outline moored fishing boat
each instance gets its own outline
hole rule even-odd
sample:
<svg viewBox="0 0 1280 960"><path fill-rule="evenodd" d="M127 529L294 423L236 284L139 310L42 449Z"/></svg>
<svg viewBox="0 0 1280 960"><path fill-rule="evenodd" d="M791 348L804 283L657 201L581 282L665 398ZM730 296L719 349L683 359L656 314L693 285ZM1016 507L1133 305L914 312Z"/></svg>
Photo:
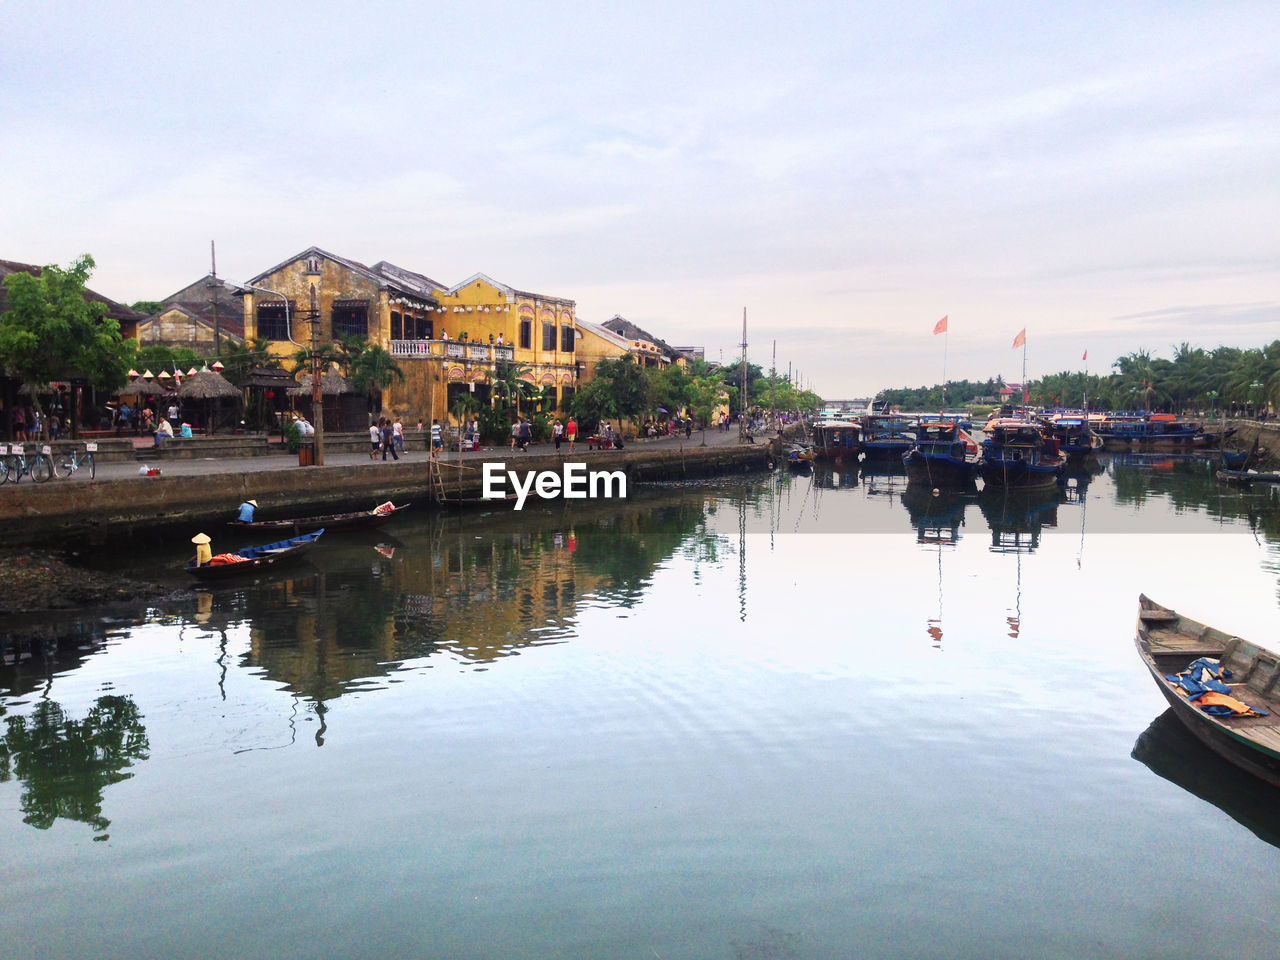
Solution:
<svg viewBox="0 0 1280 960"><path fill-rule="evenodd" d="M1177 717L1192 734L1233 764L1276 786L1280 786L1280 658L1274 652L1181 615L1141 595L1135 641L1138 652Z"/></svg>
<svg viewBox="0 0 1280 960"><path fill-rule="evenodd" d="M861 447L860 440L861 428L859 423L847 420L830 419L817 421L812 428L812 448L815 459L833 462L840 460L857 460Z"/></svg>
<svg viewBox="0 0 1280 960"><path fill-rule="evenodd" d="M862 432L861 443L864 460L884 460L893 461L900 460L915 444L917 423L913 418L890 414L867 414L862 419Z"/></svg>
<svg viewBox="0 0 1280 960"><path fill-rule="evenodd" d="M1189 420L1181 420L1169 414L1154 414L1147 416L1131 416L1119 415L1105 419L1092 428L1102 440L1104 449L1123 451L1135 449L1144 450L1161 450L1188 452L1199 449L1208 449L1219 446L1223 440L1233 434L1234 430L1210 434L1199 423Z"/></svg>
<svg viewBox="0 0 1280 960"><path fill-rule="evenodd" d="M1280 473L1262 473L1249 470L1221 469L1216 472L1216 478L1220 481L1227 483L1246 486L1254 484L1280 484Z"/></svg>
<svg viewBox="0 0 1280 960"><path fill-rule="evenodd" d="M902 458L909 482L938 488L965 489L973 486L979 470L977 442L952 419L921 419L917 426L915 444Z"/></svg>
<svg viewBox="0 0 1280 960"><path fill-rule="evenodd" d="M1049 418L1046 423L1050 432L1058 441L1061 452L1070 459L1082 459L1101 450L1104 442L1093 430L1087 416L1060 415Z"/></svg>
<svg viewBox="0 0 1280 960"><path fill-rule="evenodd" d="M980 474L987 486L1025 489L1054 487L1063 473L1064 461L1055 438L1046 434L1045 429L1036 423L1024 420L999 420L987 425L988 438L983 442Z"/></svg>
<svg viewBox="0 0 1280 960"><path fill-rule="evenodd" d="M316 516L247 522L231 522L233 527L303 533L318 529L341 530L378 527L387 523L399 512L408 508L410 504L397 505L387 502L369 510Z"/></svg>
<svg viewBox="0 0 1280 960"><path fill-rule="evenodd" d="M199 556L190 560L183 569L197 578L206 580L225 579L252 573L297 559L306 554L325 531L322 529L281 541L231 552L214 555L203 563L199 563Z"/></svg>

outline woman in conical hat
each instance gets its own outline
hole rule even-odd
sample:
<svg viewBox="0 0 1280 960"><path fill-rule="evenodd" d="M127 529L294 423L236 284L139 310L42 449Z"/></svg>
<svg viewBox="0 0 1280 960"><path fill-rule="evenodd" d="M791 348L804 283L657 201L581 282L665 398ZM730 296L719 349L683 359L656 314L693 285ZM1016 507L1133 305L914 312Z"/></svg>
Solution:
<svg viewBox="0 0 1280 960"><path fill-rule="evenodd" d="M207 535L203 533L199 533L190 541L196 545L196 566L202 566L206 564L211 560L212 554L210 545L212 539Z"/></svg>

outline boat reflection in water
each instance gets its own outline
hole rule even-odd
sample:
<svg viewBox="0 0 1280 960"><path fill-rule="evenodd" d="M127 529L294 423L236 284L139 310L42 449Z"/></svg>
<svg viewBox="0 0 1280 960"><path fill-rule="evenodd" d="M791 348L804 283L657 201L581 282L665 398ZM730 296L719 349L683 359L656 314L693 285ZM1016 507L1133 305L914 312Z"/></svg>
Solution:
<svg viewBox="0 0 1280 960"><path fill-rule="evenodd" d="M990 488L984 490L977 500L991 532L991 552L1028 553L1038 548L1043 527L1057 527L1061 495L1058 489L1018 492Z"/></svg>
<svg viewBox="0 0 1280 960"><path fill-rule="evenodd" d="M975 500L973 496L939 494L935 496L931 490L912 484L901 495L901 499L908 512L912 527L916 530L918 543L925 544L954 545L960 538L960 531L964 524L964 508Z"/></svg>
<svg viewBox="0 0 1280 960"><path fill-rule="evenodd" d="M1275 788L1233 765L1203 744L1187 730L1170 708L1159 715L1139 737L1133 748L1131 756L1146 766L1154 773L1201 799L1217 807L1265 842L1280 848L1280 809Z"/></svg>
<svg viewBox="0 0 1280 960"><path fill-rule="evenodd" d="M856 463L849 463L842 467L818 462L814 464L812 475L812 482L815 487L822 489L838 489L856 487L859 483L859 474Z"/></svg>

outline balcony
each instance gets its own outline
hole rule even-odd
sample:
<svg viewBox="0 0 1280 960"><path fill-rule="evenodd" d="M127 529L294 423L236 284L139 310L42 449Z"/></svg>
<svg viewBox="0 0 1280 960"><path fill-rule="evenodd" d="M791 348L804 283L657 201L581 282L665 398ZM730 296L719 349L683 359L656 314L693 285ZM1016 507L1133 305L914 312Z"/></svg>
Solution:
<svg viewBox="0 0 1280 960"><path fill-rule="evenodd" d="M514 347L510 345L494 345L448 340L391 340L390 345L390 354L397 359L412 359L445 358L468 361L491 362L498 360L514 361Z"/></svg>

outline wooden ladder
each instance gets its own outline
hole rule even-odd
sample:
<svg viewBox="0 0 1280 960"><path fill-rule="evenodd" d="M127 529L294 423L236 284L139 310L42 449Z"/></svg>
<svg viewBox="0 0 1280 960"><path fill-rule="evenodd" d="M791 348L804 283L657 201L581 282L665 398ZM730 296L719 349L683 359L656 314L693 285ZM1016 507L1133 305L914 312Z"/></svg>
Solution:
<svg viewBox="0 0 1280 960"><path fill-rule="evenodd" d="M440 461L438 457L429 457L429 479L431 487L431 494L434 500L438 504L444 504L446 497L442 477L440 465Z"/></svg>

